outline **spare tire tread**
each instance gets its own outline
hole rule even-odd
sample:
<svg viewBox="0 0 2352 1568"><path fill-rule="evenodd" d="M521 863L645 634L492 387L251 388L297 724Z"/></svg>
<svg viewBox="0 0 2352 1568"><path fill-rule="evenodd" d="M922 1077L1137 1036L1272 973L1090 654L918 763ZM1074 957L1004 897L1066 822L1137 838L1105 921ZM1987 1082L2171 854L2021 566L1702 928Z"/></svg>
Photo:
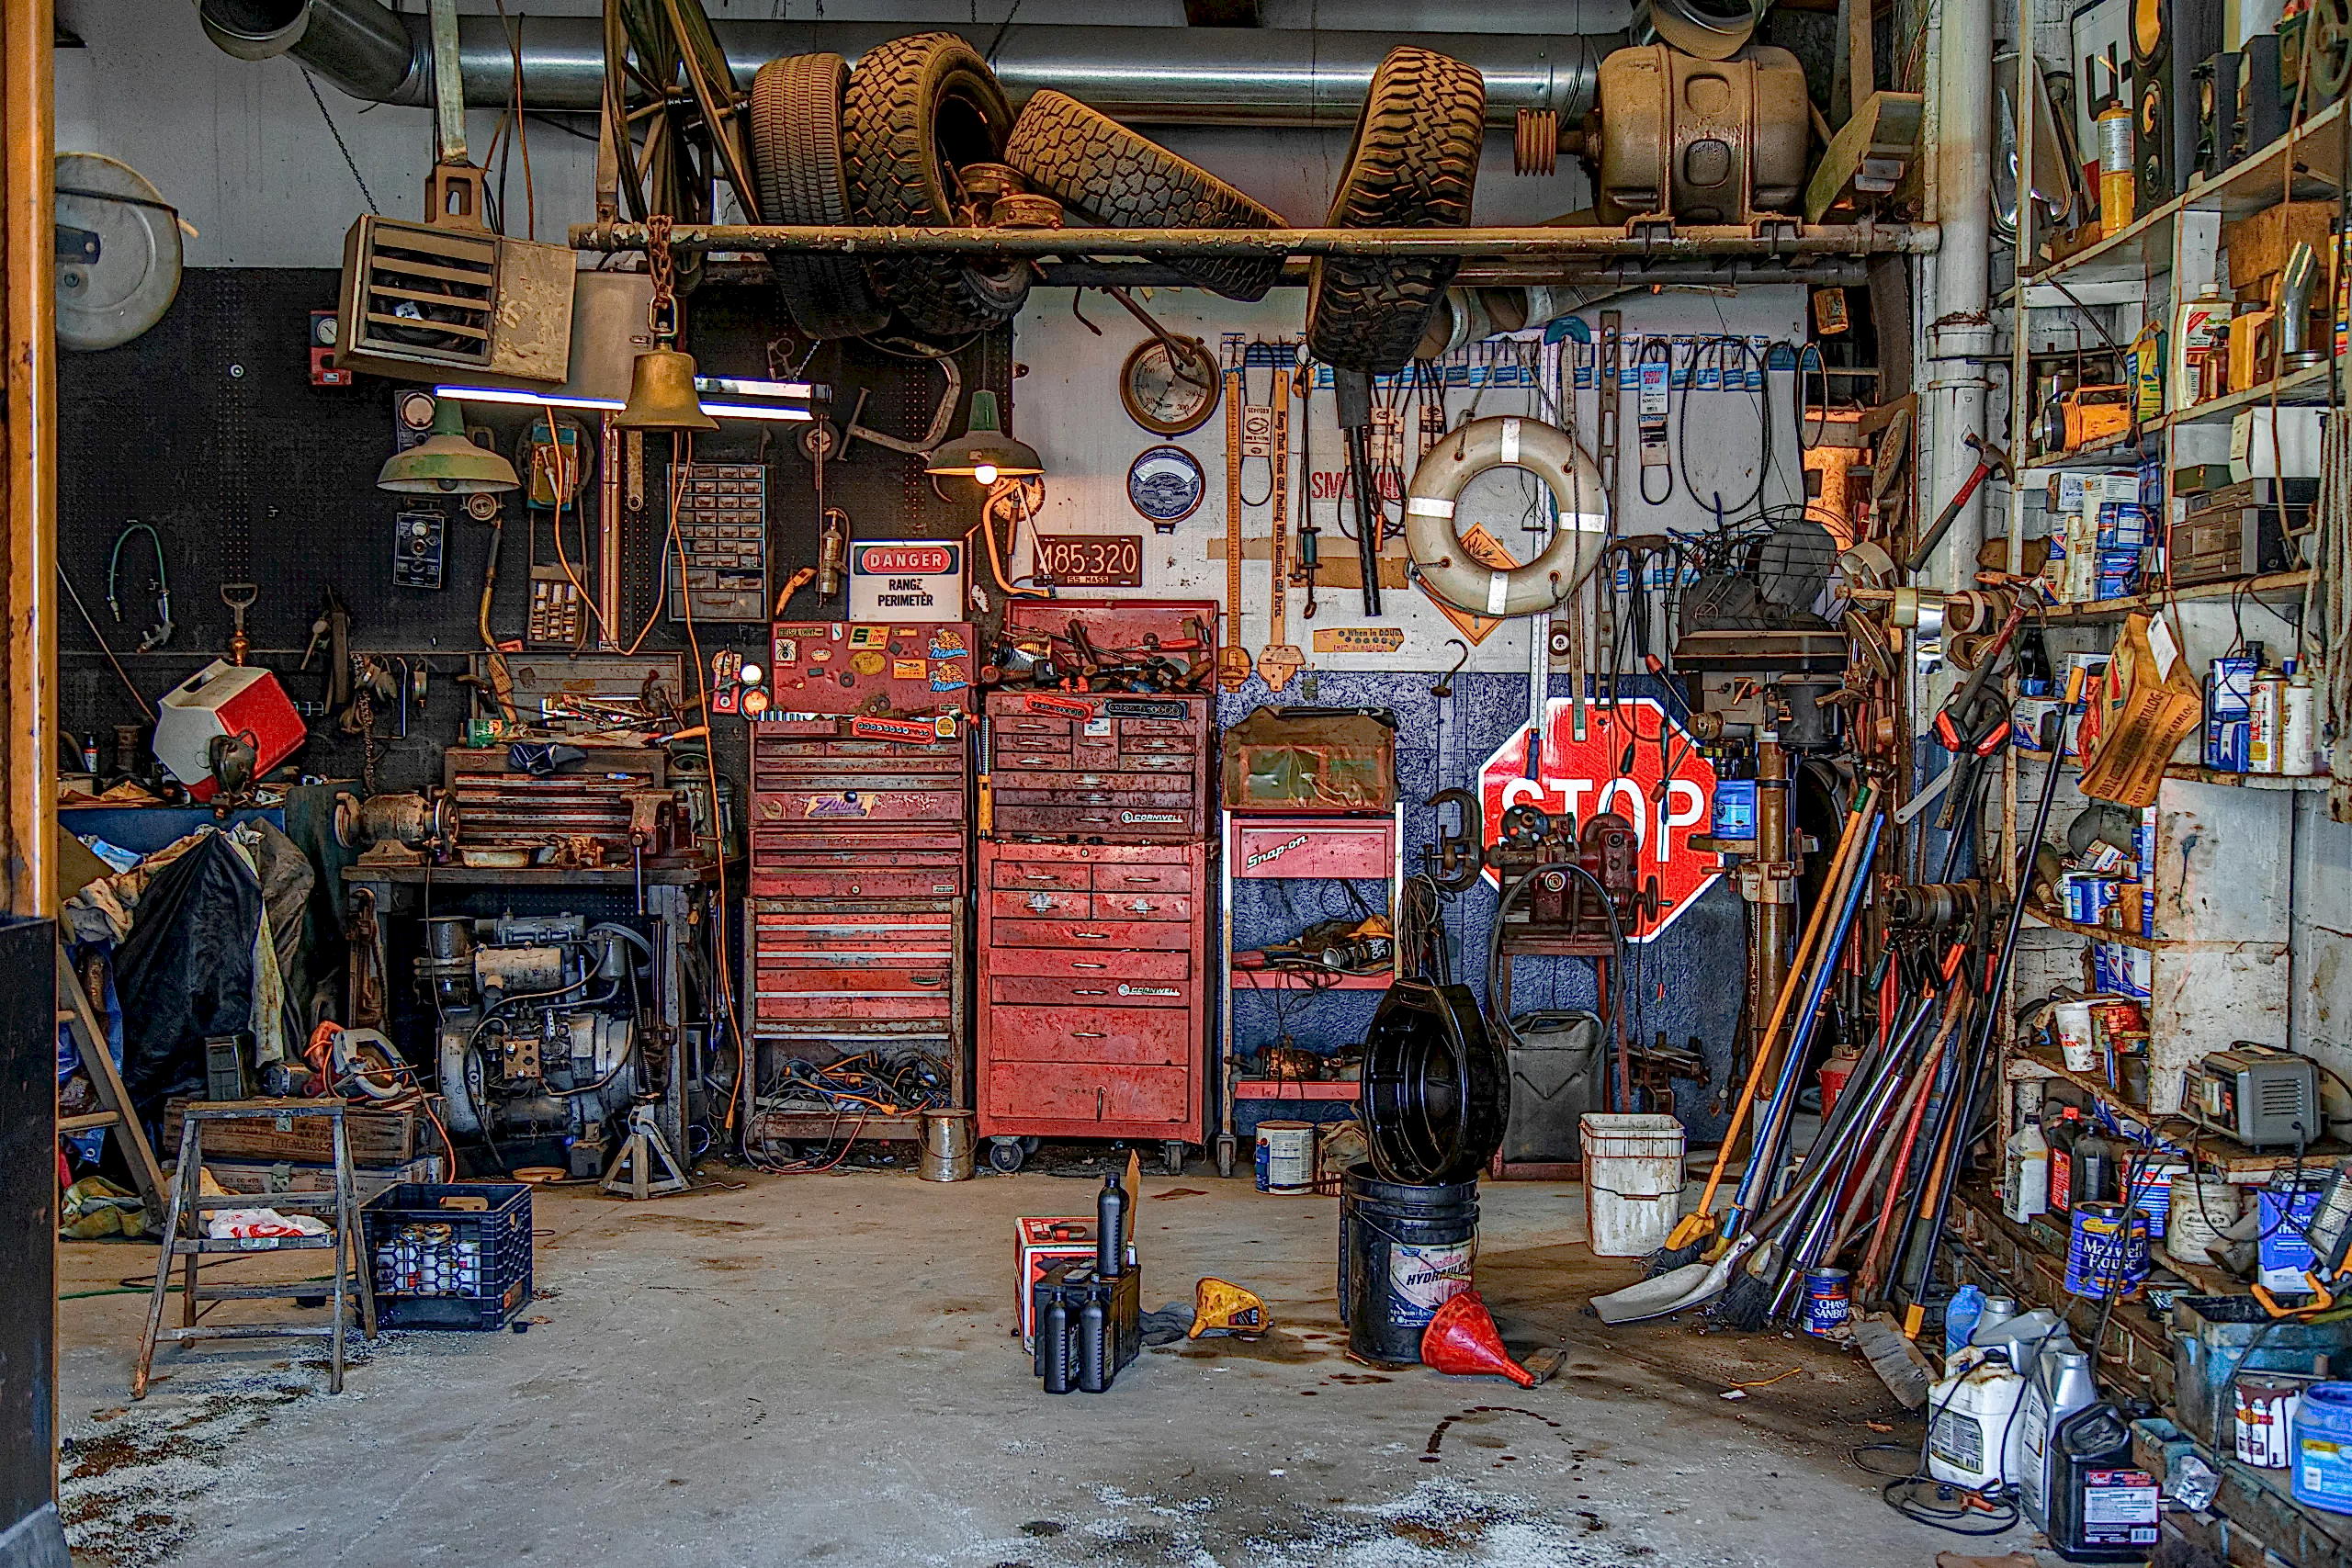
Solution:
<svg viewBox="0 0 2352 1568"><path fill-rule="evenodd" d="M840 54L815 53L770 60L755 74L751 97L752 150L761 204L770 221L781 224L837 225L852 221L841 141L841 107L849 68ZM852 257L781 252L770 254L770 265L787 311L801 332L820 340L857 337L881 330L889 321L889 310L875 295L863 267Z"/></svg>
<svg viewBox="0 0 2352 1568"><path fill-rule="evenodd" d="M948 204L933 135L937 102L951 92L962 95L985 124L985 161L999 162L1014 117L987 64L967 40L953 33L934 32L899 38L865 52L850 75L842 111L850 203L860 220L887 226L946 227L959 221ZM1025 298L1031 274L1025 264L993 273L956 255L892 254L870 258L864 265L876 291L920 332L950 336L990 329L1014 316Z"/></svg>
<svg viewBox="0 0 2352 1568"><path fill-rule="evenodd" d="M1432 51L1407 45L1390 52L1374 74L1327 223L1333 228L1455 227L1468 222L1485 128L1484 81L1475 68ZM1433 310L1460 266L1456 258L1386 259L1319 257L1311 268L1307 316L1309 353L1335 366L1378 374L1394 373L1408 363Z"/></svg>
<svg viewBox="0 0 2352 1568"><path fill-rule="evenodd" d="M1006 160L1037 188L1093 222L1109 227L1281 229L1287 227L1281 215L1215 175L1065 94L1043 89L1028 99L1007 142ZM1281 278L1282 259L1155 258L1203 287L1236 300L1257 301Z"/></svg>

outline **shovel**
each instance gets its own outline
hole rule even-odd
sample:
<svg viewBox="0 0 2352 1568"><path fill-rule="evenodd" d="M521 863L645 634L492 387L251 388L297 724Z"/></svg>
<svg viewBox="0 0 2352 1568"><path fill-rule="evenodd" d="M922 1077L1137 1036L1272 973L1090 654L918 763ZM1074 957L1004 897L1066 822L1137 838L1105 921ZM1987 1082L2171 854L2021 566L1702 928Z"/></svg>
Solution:
<svg viewBox="0 0 2352 1568"><path fill-rule="evenodd" d="M1654 1318L1702 1304L1724 1291L1736 1268L1758 1241L1752 1232L1735 1240L1715 1262L1689 1264L1606 1295L1594 1297L1590 1304L1604 1323L1614 1325Z"/></svg>

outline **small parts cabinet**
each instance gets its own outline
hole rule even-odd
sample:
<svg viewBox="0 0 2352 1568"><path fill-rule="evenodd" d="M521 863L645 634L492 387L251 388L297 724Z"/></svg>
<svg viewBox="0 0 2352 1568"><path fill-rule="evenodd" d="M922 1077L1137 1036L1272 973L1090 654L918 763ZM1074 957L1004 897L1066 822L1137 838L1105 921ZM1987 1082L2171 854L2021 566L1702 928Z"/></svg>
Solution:
<svg viewBox="0 0 2352 1568"><path fill-rule="evenodd" d="M1160 1140L1170 1174L1180 1169L1185 1147L1204 1141L1209 845L1050 844L983 840L979 847L979 956L982 994L978 1038L978 1130L998 1169L1017 1170L1025 1153L1023 1138L1069 1137Z"/></svg>
<svg viewBox="0 0 2352 1568"><path fill-rule="evenodd" d="M968 845L974 805L967 726L974 660L971 626L961 624L777 623L773 629L773 710L752 723L749 1034L770 1054L827 1062L846 1055L913 1044L936 1061L958 1107L971 1104L962 1046L969 1014ZM916 1138L920 1118L762 1106L752 1132L755 1143L832 1138Z"/></svg>

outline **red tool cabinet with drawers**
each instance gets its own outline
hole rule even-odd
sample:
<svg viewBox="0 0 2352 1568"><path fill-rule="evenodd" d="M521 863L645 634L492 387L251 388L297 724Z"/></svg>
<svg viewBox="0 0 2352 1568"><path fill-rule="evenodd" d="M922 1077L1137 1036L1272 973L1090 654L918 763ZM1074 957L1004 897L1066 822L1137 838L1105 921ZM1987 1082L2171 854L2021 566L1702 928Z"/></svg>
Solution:
<svg viewBox="0 0 2352 1568"><path fill-rule="evenodd" d="M997 1168L1013 1170L1039 1137L1159 1140L1170 1172L1206 1131L1210 907L1214 899L1214 697L1197 691L1074 692L1014 688L989 693L983 719L981 829L978 874L978 964L976 1089L978 1127ZM1058 601L1009 604L1005 633L1029 653L1088 679L1109 667L1148 667L1151 682L1181 685L1215 664L1213 602Z"/></svg>
<svg viewBox="0 0 2352 1568"><path fill-rule="evenodd" d="M955 1105L971 1104L964 1064L970 1003L967 905L973 798L967 727L975 662L972 627L959 623L778 623L774 626L770 711L752 724L750 940L752 984L746 987L747 1032L769 1050L821 1062L868 1050L913 1044L935 1059L950 1082ZM762 1141L841 1136L842 1117L820 1111L762 1111L752 1132ZM917 1137L916 1117L865 1116L858 1137Z"/></svg>
<svg viewBox="0 0 2352 1568"><path fill-rule="evenodd" d="M983 990L978 1035L978 1129L998 1168L1019 1168L1023 1137L1094 1137L1161 1141L1170 1171L1179 1168L1184 1146L1204 1141L1208 906L1215 894L1207 844L1073 844L984 840L979 851L979 944Z"/></svg>

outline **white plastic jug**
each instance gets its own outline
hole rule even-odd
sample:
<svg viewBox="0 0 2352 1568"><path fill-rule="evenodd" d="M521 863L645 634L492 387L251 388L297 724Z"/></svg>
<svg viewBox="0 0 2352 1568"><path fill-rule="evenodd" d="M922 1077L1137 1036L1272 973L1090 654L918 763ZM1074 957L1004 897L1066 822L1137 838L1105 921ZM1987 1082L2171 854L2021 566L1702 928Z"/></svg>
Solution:
<svg viewBox="0 0 2352 1568"><path fill-rule="evenodd" d="M2052 1437L2069 1416L2098 1402L2087 1355L2069 1345L2066 1348L2046 1348L2039 1359L2037 1375L2030 1381L2018 1418L2021 1432L2017 1463L2020 1505L2029 1521L2038 1529L2048 1530L2050 1512Z"/></svg>
<svg viewBox="0 0 2352 1568"><path fill-rule="evenodd" d="M1954 1372L1929 1389L1928 1473L1938 1480L1973 1490L1982 1490L2017 1479L2021 1444L2019 1406L2027 1392L2027 1383L1998 1350L1987 1352L1969 1349L1953 1359Z"/></svg>

